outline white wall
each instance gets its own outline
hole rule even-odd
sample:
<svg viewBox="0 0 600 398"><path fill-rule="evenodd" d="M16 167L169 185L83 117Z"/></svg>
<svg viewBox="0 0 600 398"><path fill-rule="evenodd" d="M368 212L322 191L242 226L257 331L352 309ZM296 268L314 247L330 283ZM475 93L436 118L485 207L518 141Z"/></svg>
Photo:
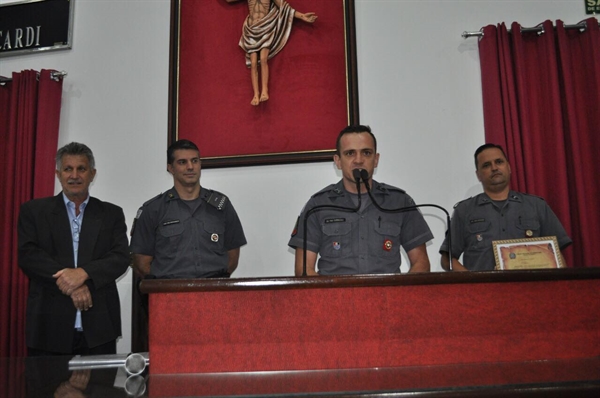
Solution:
<svg viewBox="0 0 600 398"><path fill-rule="evenodd" d="M477 30L487 24L517 21L526 26L534 26L546 19L561 19L570 25L586 18L582 0L542 2L533 0L413 1L391 0L355 0L356 12L360 119L363 124L370 124L378 138L381 159L375 179L404 188L418 202L436 203L451 211L453 203L481 191L473 171L472 152L484 141L477 38L461 39L463 30ZM0 58L0 75L9 76L11 72L26 69L55 69L68 71L64 84L59 147L74 140L86 143L95 153L98 173L92 188L93 195L124 207L129 227L140 203L172 186L172 180L166 170L169 27L170 0L77 0L75 4L74 39L73 50ZM310 195L341 176L331 162L310 164L203 170L202 185L225 192L236 206L250 244L242 248L237 277L293 275L293 253L286 245L296 217ZM119 352L128 352L130 348L131 277L129 272L119 282L123 313L123 338L118 345ZM428 247L433 270L440 271L438 250L445 228L443 213L433 210L423 210L435 238Z"/></svg>

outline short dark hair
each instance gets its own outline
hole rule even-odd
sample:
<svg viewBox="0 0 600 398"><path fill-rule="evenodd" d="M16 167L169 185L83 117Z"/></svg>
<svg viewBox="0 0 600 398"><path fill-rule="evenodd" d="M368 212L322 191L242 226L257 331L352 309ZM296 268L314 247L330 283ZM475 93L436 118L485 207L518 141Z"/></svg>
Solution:
<svg viewBox="0 0 600 398"><path fill-rule="evenodd" d="M373 139L375 153L377 150L377 141L374 135L371 130L370 126L366 125L349 125L340 132L337 138L336 143L336 154L340 157L341 146L340 142L343 135L351 133L366 133L370 134Z"/></svg>
<svg viewBox="0 0 600 398"><path fill-rule="evenodd" d="M187 149L192 150L196 150L200 155L200 152L196 144L191 141L186 139L182 139L175 142L170 145L167 150L167 160L168 164L172 164L174 161L174 152L177 150Z"/></svg>
<svg viewBox="0 0 600 398"><path fill-rule="evenodd" d="M478 162L477 158L479 154L485 150L495 148L501 150L505 158L505 159L509 160L508 159L504 150L502 146L495 144L491 143L487 143L483 145L482 145L475 150L474 158L476 169L477 171L478 169Z"/></svg>
<svg viewBox="0 0 600 398"><path fill-rule="evenodd" d="M56 165L56 169L60 171L62 164L62 160L63 156L68 155L81 155L86 156L89 162L91 169L95 169L95 161L94 156L90 148L84 144L75 142L72 142L62 147L57 151L55 159Z"/></svg>

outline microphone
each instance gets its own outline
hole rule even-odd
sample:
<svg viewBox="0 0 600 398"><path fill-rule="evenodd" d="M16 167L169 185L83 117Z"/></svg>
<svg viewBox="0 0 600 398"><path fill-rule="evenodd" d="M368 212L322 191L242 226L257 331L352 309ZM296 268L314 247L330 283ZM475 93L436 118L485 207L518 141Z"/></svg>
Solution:
<svg viewBox="0 0 600 398"><path fill-rule="evenodd" d="M364 169L360 169L360 178L363 180L365 187L368 193L370 191L369 182L369 177L368 172Z"/></svg>
<svg viewBox="0 0 600 398"><path fill-rule="evenodd" d="M362 169L353 169L352 174L353 172L353 177L358 187L363 174L361 173L364 172L366 173L366 171Z"/></svg>
<svg viewBox="0 0 600 398"><path fill-rule="evenodd" d="M307 247L307 224L309 215L317 211L325 209L335 209L348 212L358 212L360 209L362 204L361 201L361 196L360 183L362 175L362 171L366 173L366 171L362 169L352 169L353 177L355 181L358 194L358 202L356 208L343 207L345 206L328 205L328 204L316 206L310 209L304 214L303 221L303 269L302 276L305 277L307 276L307 261L306 257Z"/></svg>
<svg viewBox="0 0 600 398"><path fill-rule="evenodd" d="M448 242L449 267L452 272L452 264L451 241L451 218L449 212L444 208L438 205L432 204L416 204L411 206L407 206L395 209L386 209L380 206L376 201L371 192L369 184L369 175L367 171L361 168L360 173L360 177L364 184L368 194L372 202L376 208L383 212L388 213L398 213L410 211L415 210L420 207L433 207L442 210L446 214L447 222L447 229L446 234Z"/></svg>
<svg viewBox="0 0 600 398"><path fill-rule="evenodd" d="M353 175L356 185L356 189L358 193L358 204L357 209L359 210L361 207L361 196L360 182L363 175L363 171L367 176L369 174L363 169L353 169Z"/></svg>

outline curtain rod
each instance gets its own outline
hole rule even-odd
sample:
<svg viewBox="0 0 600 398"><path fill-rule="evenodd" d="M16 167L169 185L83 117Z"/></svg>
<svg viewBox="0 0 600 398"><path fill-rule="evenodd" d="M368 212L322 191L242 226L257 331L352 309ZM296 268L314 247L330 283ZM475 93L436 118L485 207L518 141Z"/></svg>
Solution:
<svg viewBox="0 0 600 398"><path fill-rule="evenodd" d="M477 36L478 37L484 37L483 28L478 31L464 31L461 35L464 39L471 37ZM564 25L564 29L578 29L583 32L587 29L587 25L586 21L579 22L581 23L570 25ZM532 32L537 32L539 36L544 33L544 28L541 26L537 26L532 28L525 28L521 27L520 30L521 33ZM509 34L511 31L509 28L508 30ZM600 22L598 24L600 27Z"/></svg>
<svg viewBox="0 0 600 398"><path fill-rule="evenodd" d="M52 71L50 74L51 79L58 81L62 78L66 77L68 72L64 71ZM5 76L0 76L0 85L7 83L12 81L12 78L4 77ZM39 71L38 73L38 79L39 77Z"/></svg>

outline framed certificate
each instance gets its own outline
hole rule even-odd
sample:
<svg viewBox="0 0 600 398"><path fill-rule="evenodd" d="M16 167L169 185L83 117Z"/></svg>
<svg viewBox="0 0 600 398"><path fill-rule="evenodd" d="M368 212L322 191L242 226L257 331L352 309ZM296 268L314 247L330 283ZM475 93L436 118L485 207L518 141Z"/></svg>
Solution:
<svg viewBox="0 0 600 398"><path fill-rule="evenodd" d="M515 270L534 269L563 268L564 266L558 243L555 236L545 237L505 240L492 241L496 266L496 270Z"/></svg>

